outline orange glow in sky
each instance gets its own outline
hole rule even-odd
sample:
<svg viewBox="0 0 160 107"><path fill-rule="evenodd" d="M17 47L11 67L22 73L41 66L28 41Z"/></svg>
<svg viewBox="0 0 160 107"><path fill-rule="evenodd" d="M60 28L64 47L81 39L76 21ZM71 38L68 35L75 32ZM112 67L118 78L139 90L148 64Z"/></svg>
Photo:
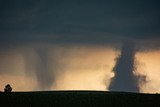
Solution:
<svg viewBox="0 0 160 107"><path fill-rule="evenodd" d="M115 64L115 59L119 53L119 51L114 49L110 47L102 46L57 46L55 47L50 47L49 56L50 60L48 61L50 65L54 67L55 61L60 65L61 65L59 69L55 72L51 69L54 73L55 77L55 81L49 90L107 90L110 83L110 79L115 76L112 70ZM13 87L13 91L34 91L39 90L37 80L35 75L32 71L34 71L34 64L29 72L25 67L25 62L23 50L27 50L24 47L20 48L3 52L0 53L0 91L3 91L4 86L9 83ZM153 93L160 92L160 77L159 79L160 71L160 51L145 51L136 53L137 67L136 73L142 75L146 75L146 81L144 84L140 84L140 88L141 92L148 93ZM34 62L36 58L36 54L31 47L27 47L30 51L31 56L32 56L30 60ZM27 74L28 72L32 73Z"/></svg>
<svg viewBox="0 0 160 107"><path fill-rule="evenodd" d="M141 52L137 53L136 58L137 56L137 60L139 61L137 68L137 71L141 74L146 75L147 78L145 79L147 79L146 83L141 85L141 92L151 93L155 93L160 92L160 77L159 79L160 73L160 51L150 51L146 52Z"/></svg>
<svg viewBox="0 0 160 107"><path fill-rule="evenodd" d="M53 70L55 66L54 59L60 66L61 64L61 68L55 72L53 71L55 76L55 80L50 90L107 90L107 88L110 82L111 77L113 77L115 73L111 72L115 62L114 58L115 59L116 57L118 52L109 47L101 46L66 46L64 47L58 46L56 47L50 48L50 52L49 56L50 58L49 63L52 67L53 64ZM26 91L39 90L37 87L37 81L36 77L34 73L31 73L31 75L26 75L27 73L25 72L30 72L34 71L34 64L33 66L31 70L32 71L27 71L25 67L25 60L23 57L23 53L22 51L26 49L23 46L23 49L21 49L12 50L5 52L0 55L1 59L2 59L0 64L1 68L0 70L5 70L5 72L2 72L0 76L0 90L2 91L5 85L6 84L10 83L13 87L13 91ZM35 52L31 49L30 53L32 57L30 58L31 62L35 62L36 57Z"/></svg>

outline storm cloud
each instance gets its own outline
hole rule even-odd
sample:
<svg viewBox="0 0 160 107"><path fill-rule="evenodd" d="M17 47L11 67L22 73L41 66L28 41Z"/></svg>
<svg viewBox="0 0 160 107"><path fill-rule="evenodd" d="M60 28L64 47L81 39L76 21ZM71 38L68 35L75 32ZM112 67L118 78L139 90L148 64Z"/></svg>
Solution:
<svg viewBox="0 0 160 107"><path fill-rule="evenodd" d="M142 40L159 38L160 30L159 32L160 26L160 8L159 6L160 2L156 0L130 0L132 1L122 0L121 1L117 0L113 1L109 0L105 1L92 0L72 0L68 1L62 0L63 1L57 0L52 1L36 0L35 1L29 0L25 1L25 0L20 1L18 0L1 0L0 19L0 35L1 33L0 39L1 43L3 42L8 43L23 42L39 42L62 43L80 43L101 44L105 44L109 43L113 41L118 41L120 42L126 39Z"/></svg>
<svg viewBox="0 0 160 107"><path fill-rule="evenodd" d="M37 44L67 45L78 46L78 45L107 46L120 50L120 45L118 45L123 43L121 56L117 60L114 70L119 72L115 72L115 79L113 79L113 84L115 84L116 78L120 79L124 76L129 75L128 78L123 78L127 80L130 77L132 83L128 83L127 90L122 88L119 90L134 91L138 92L137 83L133 74L134 66L134 61L133 57L136 52L150 50L155 49L155 50L159 49L160 45L160 19L160 1L156 0L129 0L109 0L105 1L99 0L53 0L26 0L0 0L0 51L9 50L14 50L15 47L31 44ZM34 72L38 81L39 88L44 89L51 87L54 82L55 77L53 72L58 72L56 68L58 64L54 60L50 66L49 50L41 45L40 45L32 50L26 50L24 54L27 71L26 73L30 73L30 70ZM135 43L133 47L127 44L123 44L125 41L131 41ZM130 68L124 68L126 67L119 68L119 66L126 66ZM51 66L55 66L55 70L51 69ZM118 73L124 71L128 73L122 73L123 75ZM136 48L136 51L132 52L134 51L130 48ZM132 60L128 62L131 64L126 63L127 60ZM126 56L127 53L133 56ZM113 89L114 85L109 88ZM64 55L68 52L64 52ZM122 62L120 65L119 61ZM121 75L120 77L117 75ZM29 59L34 58L31 60Z"/></svg>

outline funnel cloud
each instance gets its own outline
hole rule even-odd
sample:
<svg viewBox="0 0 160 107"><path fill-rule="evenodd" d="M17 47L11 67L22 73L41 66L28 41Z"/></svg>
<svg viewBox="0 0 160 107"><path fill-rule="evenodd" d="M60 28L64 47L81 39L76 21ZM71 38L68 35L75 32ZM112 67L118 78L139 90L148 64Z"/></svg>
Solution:
<svg viewBox="0 0 160 107"><path fill-rule="evenodd" d="M41 89L43 89L50 88L53 82L53 80L54 78L52 73L51 73L47 63L48 60L47 55L48 57L47 52L45 49L38 49L36 50L39 57L39 61L36 67L37 69L35 73L36 73L37 79L39 81L39 85Z"/></svg>
<svg viewBox="0 0 160 107"><path fill-rule="evenodd" d="M33 48L33 50L29 52L24 54L25 55L26 67L26 74L31 75L33 75L34 73L37 83L38 86L37 87L41 90L43 90L50 89L54 82L54 74L51 69L51 67L49 63L49 61L50 61L48 57L49 57L49 54L48 49L40 48ZM55 67L53 66L52 66L53 68Z"/></svg>
<svg viewBox="0 0 160 107"><path fill-rule="evenodd" d="M135 53L134 44L130 42L129 44L129 42L125 42L122 47L121 54L117 59L115 67L114 66L113 70L115 74L115 77L113 77L111 83L109 87L109 90L114 91L120 91L135 92L139 92L138 83L137 77L134 74L135 66L134 62L135 57Z"/></svg>

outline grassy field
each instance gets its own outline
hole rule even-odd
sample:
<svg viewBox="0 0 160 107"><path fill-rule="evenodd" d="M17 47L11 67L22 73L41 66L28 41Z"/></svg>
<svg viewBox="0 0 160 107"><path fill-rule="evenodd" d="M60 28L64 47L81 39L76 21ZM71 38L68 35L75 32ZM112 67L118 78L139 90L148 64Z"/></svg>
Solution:
<svg viewBox="0 0 160 107"><path fill-rule="evenodd" d="M113 92L93 91L44 91L42 92L19 92L5 93L1 92L0 95L0 107L60 107L58 106L68 107L72 106L77 107L77 106L84 107L90 106L91 107L109 107L107 106L114 107L136 107L140 106L142 107L146 106L155 107L160 107L160 95L158 94L143 94L133 93L117 92Z"/></svg>

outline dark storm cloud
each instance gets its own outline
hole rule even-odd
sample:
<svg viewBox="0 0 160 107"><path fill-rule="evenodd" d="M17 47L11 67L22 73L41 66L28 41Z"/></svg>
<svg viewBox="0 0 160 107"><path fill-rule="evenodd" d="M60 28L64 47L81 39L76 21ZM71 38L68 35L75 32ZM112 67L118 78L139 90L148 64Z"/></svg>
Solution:
<svg viewBox="0 0 160 107"><path fill-rule="evenodd" d="M70 1L60 0L49 1L43 0L13 0L15 1L9 0L1 0L0 7L0 14L1 12L0 19L1 19L0 24L0 42L34 42L32 41L40 42L65 43L65 42L74 43L105 43L114 40L133 39L143 39L158 38L160 33L159 28L160 30L160 6L159 8L160 2L156 0L133 0L129 1L125 0L120 0L122 1L116 0L112 1L112 0L103 1L89 0L68 0Z"/></svg>

